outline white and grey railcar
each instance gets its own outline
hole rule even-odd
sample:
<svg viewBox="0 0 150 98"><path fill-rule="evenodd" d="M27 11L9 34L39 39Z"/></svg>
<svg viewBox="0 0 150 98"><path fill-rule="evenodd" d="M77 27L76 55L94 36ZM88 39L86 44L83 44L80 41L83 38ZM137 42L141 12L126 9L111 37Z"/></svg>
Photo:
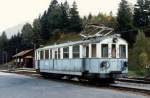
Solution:
<svg viewBox="0 0 150 98"><path fill-rule="evenodd" d="M55 45L48 46L41 48L37 49L35 52L35 68L41 73L49 73L58 74L64 76L73 76L85 78L90 79L88 78L108 79L113 79L117 77L127 76L128 68L127 64L128 60L128 45L126 41L118 36L114 35L103 37L102 37L97 40L85 40L81 41L71 42Z"/></svg>

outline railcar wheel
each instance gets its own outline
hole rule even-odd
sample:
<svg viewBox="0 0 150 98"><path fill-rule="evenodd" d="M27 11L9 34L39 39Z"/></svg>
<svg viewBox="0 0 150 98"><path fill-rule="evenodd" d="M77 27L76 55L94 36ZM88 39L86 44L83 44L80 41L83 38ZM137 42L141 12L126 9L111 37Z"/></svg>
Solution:
<svg viewBox="0 0 150 98"><path fill-rule="evenodd" d="M44 73L40 72L40 75L45 78L49 78L49 75L46 73Z"/></svg>
<svg viewBox="0 0 150 98"><path fill-rule="evenodd" d="M73 79L73 76L67 76L65 77L69 80Z"/></svg>
<svg viewBox="0 0 150 98"><path fill-rule="evenodd" d="M88 81L82 77L77 77L77 78L79 82L83 82Z"/></svg>
<svg viewBox="0 0 150 98"><path fill-rule="evenodd" d="M54 77L58 79L60 79L64 77L64 75L59 74L55 74Z"/></svg>

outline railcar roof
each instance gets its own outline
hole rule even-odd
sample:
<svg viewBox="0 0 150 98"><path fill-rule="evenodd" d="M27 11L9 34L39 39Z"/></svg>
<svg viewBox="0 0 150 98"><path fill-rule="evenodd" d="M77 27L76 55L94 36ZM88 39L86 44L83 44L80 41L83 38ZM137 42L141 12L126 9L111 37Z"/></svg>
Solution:
<svg viewBox="0 0 150 98"><path fill-rule="evenodd" d="M125 40L116 35L112 35L110 36L100 37L99 39L95 40L85 40L70 42L69 41L66 43L58 44L46 46L38 49L36 50L50 49L54 48L58 48L67 46L81 44L90 43L94 43L99 42L108 38L111 38L116 37L125 41L126 42Z"/></svg>
<svg viewBox="0 0 150 98"><path fill-rule="evenodd" d="M70 42L59 44L57 44L46 46L42 48L36 49L38 50L47 49L56 48L63 47L67 46L74 45L78 44L92 42L89 40L85 40L87 41L80 41Z"/></svg>

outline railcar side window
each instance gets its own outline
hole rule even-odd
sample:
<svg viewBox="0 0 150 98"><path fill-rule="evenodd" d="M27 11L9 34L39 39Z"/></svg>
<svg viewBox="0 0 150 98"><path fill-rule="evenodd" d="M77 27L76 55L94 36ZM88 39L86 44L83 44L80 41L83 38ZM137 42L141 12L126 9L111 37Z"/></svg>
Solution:
<svg viewBox="0 0 150 98"><path fill-rule="evenodd" d="M44 51L40 51L40 60L44 59Z"/></svg>
<svg viewBox="0 0 150 98"><path fill-rule="evenodd" d="M45 50L45 59L49 59L49 50Z"/></svg>
<svg viewBox="0 0 150 98"><path fill-rule="evenodd" d="M108 58L108 44L102 44L101 48L102 52L101 50L102 57L106 58L107 56Z"/></svg>
<svg viewBox="0 0 150 98"><path fill-rule="evenodd" d="M89 56L89 46L86 46L86 58L90 57Z"/></svg>
<svg viewBox="0 0 150 98"><path fill-rule="evenodd" d="M96 44L92 44L92 57L96 57Z"/></svg>
<svg viewBox="0 0 150 98"><path fill-rule="evenodd" d="M50 50L50 59L52 59L52 50Z"/></svg>
<svg viewBox="0 0 150 98"><path fill-rule="evenodd" d="M80 47L76 45L77 46L73 46L73 58L79 58L80 51Z"/></svg>
<svg viewBox="0 0 150 98"><path fill-rule="evenodd" d="M63 47L63 58L69 58L69 47L65 47L64 49Z"/></svg>
<svg viewBox="0 0 150 98"><path fill-rule="evenodd" d="M58 50L58 59L60 59L60 47Z"/></svg>
<svg viewBox="0 0 150 98"><path fill-rule="evenodd" d="M57 59L57 55L58 51L54 51L54 59Z"/></svg>
<svg viewBox="0 0 150 98"><path fill-rule="evenodd" d="M116 45L114 44L112 44L112 51L111 49L112 58L116 58Z"/></svg>
<svg viewBox="0 0 150 98"><path fill-rule="evenodd" d="M119 57L122 58L126 58L126 46L124 45L120 45L119 48Z"/></svg>

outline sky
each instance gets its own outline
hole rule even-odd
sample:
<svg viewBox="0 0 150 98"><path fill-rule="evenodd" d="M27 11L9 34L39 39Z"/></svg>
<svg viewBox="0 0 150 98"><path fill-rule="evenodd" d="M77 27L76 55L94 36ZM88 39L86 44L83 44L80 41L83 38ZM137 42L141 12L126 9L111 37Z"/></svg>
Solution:
<svg viewBox="0 0 150 98"><path fill-rule="evenodd" d="M22 23L27 22L31 22L46 10L47 10L48 7L51 1L52 0L0 0L0 32L1 32L6 29ZM117 12L117 11L120 0L67 0L69 3L71 5L73 1L77 1L76 2L78 6L78 10L80 15L82 16L89 15L87 14L91 13L95 15L99 13L100 12L106 13L108 14L111 10L115 15ZM134 4L136 0L129 0L130 3ZM64 2L66 0L57 0L60 2Z"/></svg>

